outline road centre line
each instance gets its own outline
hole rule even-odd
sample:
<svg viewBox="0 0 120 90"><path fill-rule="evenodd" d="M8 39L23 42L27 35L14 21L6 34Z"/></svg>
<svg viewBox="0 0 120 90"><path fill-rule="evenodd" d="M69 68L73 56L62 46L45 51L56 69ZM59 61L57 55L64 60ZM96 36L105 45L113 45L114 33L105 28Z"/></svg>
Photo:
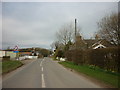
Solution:
<svg viewBox="0 0 120 90"><path fill-rule="evenodd" d="M42 66L42 60L40 63L40 66Z"/></svg>
<svg viewBox="0 0 120 90"><path fill-rule="evenodd" d="M42 74L42 88L45 88L46 87L44 78L44 74Z"/></svg>
<svg viewBox="0 0 120 90"><path fill-rule="evenodd" d="M42 66L42 61L43 63L44 59L40 62L40 66Z"/></svg>
<svg viewBox="0 0 120 90"><path fill-rule="evenodd" d="M41 69L43 73L43 66Z"/></svg>
<svg viewBox="0 0 120 90"><path fill-rule="evenodd" d="M46 87L44 78L44 74L43 73L41 74L42 80L42 88L45 88ZM40 65L42 72L43 72L43 67L41 67L44 60L45 59L41 60Z"/></svg>

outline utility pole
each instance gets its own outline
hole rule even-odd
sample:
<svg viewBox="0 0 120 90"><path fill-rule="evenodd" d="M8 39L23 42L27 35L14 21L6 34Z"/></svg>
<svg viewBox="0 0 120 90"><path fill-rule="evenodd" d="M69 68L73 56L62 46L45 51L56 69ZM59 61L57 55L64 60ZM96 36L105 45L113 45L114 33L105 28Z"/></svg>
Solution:
<svg viewBox="0 0 120 90"><path fill-rule="evenodd" d="M76 37L77 27L76 23L77 25L77 19L75 19L75 39Z"/></svg>
<svg viewBox="0 0 120 90"><path fill-rule="evenodd" d="M75 42L76 44L76 40L77 32L77 19L75 19Z"/></svg>
<svg viewBox="0 0 120 90"><path fill-rule="evenodd" d="M76 26L77 22L77 19L75 19L75 64L77 60L77 42L76 38L77 34L76 36L77 32L77 24Z"/></svg>

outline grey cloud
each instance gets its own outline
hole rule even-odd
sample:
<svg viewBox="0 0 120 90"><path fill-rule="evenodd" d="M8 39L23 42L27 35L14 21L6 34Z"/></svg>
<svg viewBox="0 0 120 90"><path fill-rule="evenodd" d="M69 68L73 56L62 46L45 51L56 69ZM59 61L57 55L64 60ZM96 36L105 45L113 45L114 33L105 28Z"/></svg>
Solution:
<svg viewBox="0 0 120 90"><path fill-rule="evenodd" d="M15 2L9 3L10 2L6 3L4 1L3 6L3 23L2 21L3 27L3 47L12 46L16 45L17 44L21 46L19 47L26 47L37 46L49 48L50 45L55 38L55 34L65 23L72 22L74 23L74 19L77 18L78 22L78 25L82 28L81 32L82 32L85 38L90 38L97 29L97 27L96 22L98 21L104 16L111 13L112 11L115 12L117 11L117 3L41 3L43 2L35 3L34 2L28 3L23 2L13 3Z"/></svg>

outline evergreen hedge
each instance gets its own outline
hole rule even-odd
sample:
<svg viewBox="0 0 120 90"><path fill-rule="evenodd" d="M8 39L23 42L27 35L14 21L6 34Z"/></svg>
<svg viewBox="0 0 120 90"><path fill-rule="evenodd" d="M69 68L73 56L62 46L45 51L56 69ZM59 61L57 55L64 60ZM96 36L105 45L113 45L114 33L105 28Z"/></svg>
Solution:
<svg viewBox="0 0 120 90"><path fill-rule="evenodd" d="M69 62L70 61L71 61L75 63L76 64L81 64L79 65L86 64L90 65L101 68L108 71L117 72L120 70L119 68L120 62L119 57L120 53L119 52L120 48L116 47L112 47L114 48L102 48L96 49L80 50L70 50L66 52L65 56Z"/></svg>

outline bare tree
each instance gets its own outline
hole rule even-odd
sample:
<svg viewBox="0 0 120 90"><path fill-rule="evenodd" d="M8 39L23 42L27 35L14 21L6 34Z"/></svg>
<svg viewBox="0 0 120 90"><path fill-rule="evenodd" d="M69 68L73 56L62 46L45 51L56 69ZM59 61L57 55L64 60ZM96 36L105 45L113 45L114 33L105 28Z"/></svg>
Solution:
<svg viewBox="0 0 120 90"><path fill-rule="evenodd" d="M119 45L120 43L119 37L120 29L118 27L118 14L117 13L113 13L109 16L106 16L103 18L102 19L99 23L98 21L98 25L99 29L98 33L100 37L109 41L113 44L115 45Z"/></svg>
<svg viewBox="0 0 120 90"><path fill-rule="evenodd" d="M70 24L65 25L57 32L56 33L56 39L61 43L65 45L69 42L75 41L74 40L75 34L75 30L74 32L75 28L74 26L71 22ZM80 29L78 29L77 33L80 32Z"/></svg>
<svg viewBox="0 0 120 90"><path fill-rule="evenodd" d="M59 47L59 41L55 41L50 45L52 49L58 49Z"/></svg>

